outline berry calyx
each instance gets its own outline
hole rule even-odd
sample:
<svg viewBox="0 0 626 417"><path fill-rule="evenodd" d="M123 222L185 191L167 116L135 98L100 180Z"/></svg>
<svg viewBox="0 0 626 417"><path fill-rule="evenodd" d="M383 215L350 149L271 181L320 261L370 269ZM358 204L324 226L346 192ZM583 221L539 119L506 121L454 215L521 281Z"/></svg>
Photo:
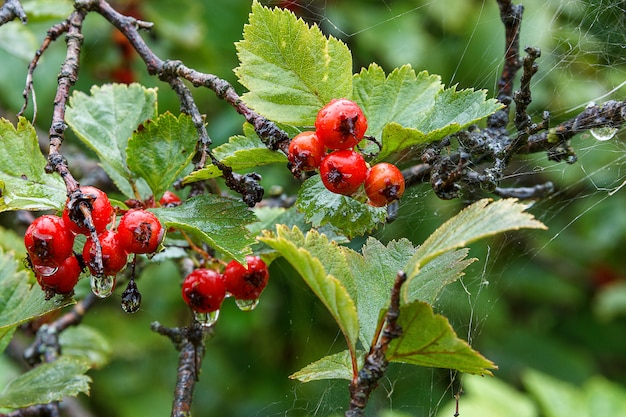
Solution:
<svg viewBox="0 0 626 417"><path fill-rule="evenodd" d="M315 123L316 134L322 143L327 147L335 150L350 149L357 145L363 138L368 126L366 117L358 104L348 99L343 98L341 99L333 99L319 111Z"/></svg>
<svg viewBox="0 0 626 417"><path fill-rule="evenodd" d="M128 253L143 254L155 252L158 248L164 234L164 230L156 216L152 213L142 209L132 209L123 215L117 229L119 242L123 249Z"/></svg>
<svg viewBox="0 0 626 417"><path fill-rule="evenodd" d="M182 202L180 198L174 193L168 190L167 191L166 190L161 198L160 197L159 204L163 207L172 207L179 206Z"/></svg>
<svg viewBox="0 0 626 417"><path fill-rule="evenodd" d="M73 233L77 234L90 235L89 229L85 223L85 218L83 212L79 209L82 201L91 207L91 216L96 232L99 233L103 231L111 221L113 213L113 209L106 193L99 189L91 186L79 187L82 196L74 200L68 199L62 216L64 221Z"/></svg>
<svg viewBox="0 0 626 417"><path fill-rule="evenodd" d="M68 294L72 292L78 281L81 271L80 264L75 256L72 255L67 258L57 265L52 266L46 265L40 265L33 262L32 266L38 283L47 294L46 299L49 298L48 294Z"/></svg>
<svg viewBox="0 0 626 417"><path fill-rule="evenodd" d="M258 256L246 256L247 268L236 260L232 260L225 268L223 275L226 285L226 290L238 300L257 300L267 284L269 277L269 273L268 268L264 261Z"/></svg>
<svg viewBox="0 0 626 417"><path fill-rule="evenodd" d="M202 268L193 271L184 279L182 287L182 296L184 300L191 309L198 313L210 313L219 310L226 294L226 288L223 276L218 271Z"/></svg>
<svg viewBox="0 0 626 417"><path fill-rule="evenodd" d="M364 181L367 173L367 165L361 154L351 150L339 150L331 153L324 157L320 165L320 173L321 179L326 188L332 192L344 195L351 195L355 193Z"/></svg>
<svg viewBox="0 0 626 417"><path fill-rule="evenodd" d="M69 257L72 253L74 240L74 236L60 217L52 215L43 215L32 222L27 229L25 233L24 240L25 246L32 263L39 265L59 265Z"/></svg>
<svg viewBox="0 0 626 417"><path fill-rule="evenodd" d="M369 204L376 207L383 207L395 200L400 199L404 192L405 188L405 183L403 175L395 165L387 163L378 163L370 168L366 177L364 187L369 200Z"/></svg>
<svg viewBox="0 0 626 417"><path fill-rule="evenodd" d="M288 150L288 159L295 169L302 171L311 171L316 169L319 167L325 152L325 148L323 144L318 138L315 132L310 131L306 131L296 135L291 141Z"/></svg>
<svg viewBox="0 0 626 417"><path fill-rule="evenodd" d="M120 243L118 235L115 231L106 230L98 236L101 245L102 255L102 262L104 271L104 275L115 275L123 269L127 263L127 253ZM85 243L82 254L85 263L93 275L97 275L96 256L96 247L94 242L90 236Z"/></svg>

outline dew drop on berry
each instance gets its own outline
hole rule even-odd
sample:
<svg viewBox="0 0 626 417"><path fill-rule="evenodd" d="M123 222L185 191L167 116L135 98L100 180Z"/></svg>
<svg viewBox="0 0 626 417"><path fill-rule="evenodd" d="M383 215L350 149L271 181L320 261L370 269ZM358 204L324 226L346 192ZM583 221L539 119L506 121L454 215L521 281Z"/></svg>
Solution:
<svg viewBox="0 0 626 417"><path fill-rule="evenodd" d="M44 277L50 277L54 275L58 270L58 266L37 265L33 265L33 269L39 276Z"/></svg>
<svg viewBox="0 0 626 417"><path fill-rule="evenodd" d="M138 290L137 286L134 279L131 279L128 284L126 288L122 293L121 298L121 306L124 312L129 313L135 313L140 307L142 298L141 294Z"/></svg>
<svg viewBox="0 0 626 417"><path fill-rule="evenodd" d="M258 297L257 299L248 300L238 299L235 300L235 303L240 310L243 311L251 311L255 309L259 302L259 301Z"/></svg>
<svg viewBox="0 0 626 417"><path fill-rule="evenodd" d="M115 278L110 276L105 276L100 278L92 275L90 283L91 283L91 289L94 294L95 295L100 298L106 298L110 296L113 292L115 285Z"/></svg>
<svg viewBox="0 0 626 417"><path fill-rule="evenodd" d="M214 311L207 313L194 312L194 317L197 322L202 326L206 328L212 327L217 321L219 316L219 309Z"/></svg>

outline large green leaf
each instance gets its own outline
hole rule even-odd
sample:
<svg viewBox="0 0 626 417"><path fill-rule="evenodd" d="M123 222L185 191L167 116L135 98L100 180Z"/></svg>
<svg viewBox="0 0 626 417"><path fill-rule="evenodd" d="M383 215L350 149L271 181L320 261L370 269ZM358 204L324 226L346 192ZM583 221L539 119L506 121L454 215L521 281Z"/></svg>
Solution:
<svg viewBox="0 0 626 417"><path fill-rule="evenodd" d="M305 237L298 228L289 229L284 226L278 225L276 233L266 232L260 240L279 252L301 276L314 293L327 308L339 326L347 341L350 350L354 355L359 332L359 324L355 302L346 287L354 285L342 255L341 251L335 242L328 241L326 237L313 230L309 231Z"/></svg>
<svg viewBox="0 0 626 417"><path fill-rule="evenodd" d="M45 174L44 169L47 162L40 150L35 128L24 118L20 117L16 129L11 122L5 119L0 119L0 211L15 210L45 210L62 208L67 197L65 185L58 174Z"/></svg>
<svg viewBox="0 0 626 417"><path fill-rule="evenodd" d="M157 110L157 96L156 89L146 88L136 84L127 85L115 84L109 84L99 87L94 85L90 91L91 96L77 91L71 97L66 112L66 121L79 138L97 154L104 169L115 182L119 189L128 197L136 197L134 187L135 182L126 163L126 150L130 137L137 127L146 120L155 118Z"/></svg>
<svg viewBox="0 0 626 417"><path fill-rule="evenodd" d="M151 189L155 199L158 200L164 191L167 190L191 161L194 155L197 141L197 131L190 116L183 114L177 117L168 112L158 116L156 119L146 121L139 130L134 132L128 143L127 152L128 157L127 161L128 167L135 176L144 178Z"/></svg>
<svg viewBox="0 0 626 417"><path fill-rule="evenodd" d="M0 48L4 50L11 55L24 61L25 62L30 62L33 58L38 47L37 39L33 32L19 21L14 21L3 24L2 29L0 32Z"/></svg>
<svg viewBox="0 0 626 417"><path fill-rule="evenodd" d="M45 404L55 401L59 401L68 396L76 396L79 392L88 393L91 380L85 373L90 367L86 362L69 357L60 357L59 359L50 363L43 364L21 375L7 384L0 393L0 407L21 408L37 404Z"/></svg>
<svg viewBox="0 0 626 417"><path fill-rule="evenodd" d="M477 122L498 110L503 105L492 99L487 100L485 92L468 89L457 92L455 86L445 90L439 76L431 75L424 71L417 74L409 65L402 66L386 76L382 68L375 63L354 76L354 99L361 104L368 119L368 134L382 139L383 148L375 160L385 159L400 151L418 145L435 141Z"/></svg>
<svg viewBox="0 0 626 417"><path fill-rule="evenodd" d="M414 288L411 282L419 274L422 267L427 263L446 252L464 247L477 240L506 231L517 230L524 228L539 229L546 229L545 225L536 219L530 214L524 212L526 206L513 199L505 199L492 202L488 198L478 201L467 207L455 216L447 221L434 232L429 237L419 248L407 263L403 269L407 273L408 279L403 288L403 302L410 302L409 293L410 289Z"/></svg>
<svg viewBox="0 0 626 417"><path fill-rule="evenodd" d="M250 90L242 96L246 104L273 121L300 126L313 126L318 110L333 98L345 97L350 98L352 94L352 60L350 52L346 45L334 38L326 38L317 26L310 27L302 20L297 18L289 11L277 8L269 9L254 0L248 24L244 27L243 40L236 44L240 65L235 71L241 84Z"/></svg>
<svg viewBox="0 0 626 417"><path fill-rule="evenodd" d="M31 281L29 272L24 270L20 270L18 262L11 253L5 253L0 249L0 331L5 331L10 328L17 326L32 319L63 307L73 302L72 298L65 298L58 295L49 300L45 301L45 294L38 286L34 286L29 283Z"/></svg>
<svg viewBox="0 0 626 417"><path fill-rule="evenodd" d="M304 214L306 220L316 227L329 224L336 228L349 237L365 234L384 222L387 217L386 208L377 208L361 202L351 197L330 192L323 184L318 174L304 181L298 194L296 205Z"/></svg>
<svg viewBox="0 0 626 417"><path fill-rule="evenodd" d="M203 195L189 200L177 207L152 209L162 223L167 227L172 227L186 232L221 252L243 263L245 256L251 252L250 246L255 242L246 226L256 220L255 216L243 202L229 198L212 195Z"/></svg>
<svg viewBox="0 0 626 417"><path fill-rule="evenodd" d="M445 317L434 313L431 306L424 302L417 301L401 307L398 323L403 330L399 338L392 340L387 351L386 356L389 361L407 363L422 366L452 369L471 374L492 375L490 369L496 369L495 364L470 347L466 342L458 337Z"/></svg>
<svg viewBox="0 0 626 417"><path fill-rule="evenodd" d="M316 380L331 379L341 379L352 380L353 376L352 365L352 361L350 351L346 350L341 352L331 355L325 357L308 365L290 376L289 378L298 380L301 382L308 382ZM357 362L360 368L363 364L363 359L365 355L365 351L357 351Z"/></svg>
<svg viewBox="0 0 626 417"><path fill-rule="evenodd" d="M91 368L101 368L108 364L113 352L112 348L108 340L96 329L83 324L79 326L70 327L63 331L59 336L59 341L64 356L70 356L79 359L89 364Z"/></svg>

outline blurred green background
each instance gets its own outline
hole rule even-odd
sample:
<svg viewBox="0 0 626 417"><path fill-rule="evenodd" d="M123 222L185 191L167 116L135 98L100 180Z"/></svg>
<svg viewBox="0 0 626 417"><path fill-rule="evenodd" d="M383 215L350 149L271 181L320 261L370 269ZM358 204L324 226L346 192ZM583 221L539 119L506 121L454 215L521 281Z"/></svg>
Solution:
<svg viewBox="0 0 626 417"><path fill-rule="evenodd" d="M626 266L622 249L626 246L626 188L610 194L626 180L624 132L622 128L612 140L600 143L587 133L572 140L580 160L574 165L548 162L542 153L513 162L504 186L519 186L554 181L556 193L529 208L550 230L514 233L474 245L471 255L479 258L461 282L449 287L436 306L474 347L500 366L495 376L519 391L524 370L535 369L578 387L596 375L626 387ZM279 416L332 415L348 405L347 382L337 381L300 384L287 376L318 358L344 349L344 342L331 318L288 264L280 260L272 263L270 283L254 313L242 313L229 301L223 308L215 337L210 341L193 402L196 416ZM353 52L355 71L377 61L387 72L405 63L441 75L444 83L489 90L491 97L500 74L504 47L503 29L495 0L304 0L264 2L269 5L288 7L304 19L346 42ZM520 44L541 47L540 69L533 81L534 100L528 111L538 121L543 110L551 111L553 124L572 116L591 103L626 97L626 19L623 1L531 0L522 2L526 8ZM112 359L108 365L90 373L94 381L90 396L79 398L94 415L119 417L168 415L171 404L177 356L169 341L148 330L154 320L169 326L184 325L189 314L178 294L181 277L177 264L168 261L143 265L139 282L144 306L136 315L125 315L119 307L120 292L98 305L84 322L99 331L110 344ZM117 1L118 8L155 23L154 30L145 36L160 58L183 60L190 67L217 75L237 85L232 69L238 66L234 43L239 40L252 2L240 0ZM177 99L164 84L148 76L137 56L128 53L102 18L90 15L85 24L85 41L77 90L88 91L92 84L132 80L159 88L159 111L178 111ZM436 415L440 406L452 402L464 379L447 371L394 365L373 397L367 415L385 415L384 409L415 416ZM40 1L24 1L32 20L26 28L16 23L0 28L0 109L11 119L23 104L22 93L27 63L64 5L71 11L71 2L52 2L56 7L48 12ZM406 237L417 245L463 205L463 201L440 201L426 185L410 188L400 204L397 220L375 232L382 241ZM34 77L38 109L36 123L45 133L48 129L58 70L64 55L64 43L58 40L45 55ZM207 117L209 133L217 145L241 130L242 118L207 90L193 90L201 110ZM288 194L296 191L298 185L283 167L263 170L263 186L281 185ZM20 369L6 357L0 357L0 385ZM23 233L19 216L2 214L0 220L4 227ZM90 155L69 135L66 150ZM96 182L89 169L75 174ZM78 293L88 291L84 279ZM32 103L25 115L33 117ZM351 243L358 249L363 240Z"/></svg>

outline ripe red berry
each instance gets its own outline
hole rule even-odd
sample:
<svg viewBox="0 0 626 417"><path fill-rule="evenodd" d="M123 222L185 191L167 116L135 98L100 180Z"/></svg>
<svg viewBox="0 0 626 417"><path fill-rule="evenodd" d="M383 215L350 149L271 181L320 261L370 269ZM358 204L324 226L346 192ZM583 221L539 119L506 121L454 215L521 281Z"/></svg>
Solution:
<svg viewBox="0 0 626 417"><path fill-rule="evenodd" d="M45 215L36 219L30 224L25 233L24 242L28 253L32 262L39 265L57 265L61 263L72 254L74 240L74 236L60 217L52 215Z"/></svg>
<svg viewBox="0 0 626 417"><path fill-rule="evenodd" d="M125 267L127 263L127 253L119 242L119 238L116 232L110 230L106 230L98 236L101 245L102 253L102 261L105 275L111 276L115 275ZM96 255L96 247L94 242L91 237L88 237L83 248L83 259L92 274L96 276L97 272L95 259Z"/></svg>
<svg viewBox="0 0 626 417"><path fill-rule="evenodd" d="M159 204L164 207L174 207L180 205L182 202L180 198L174 193L168 190L166 190L160 200L159 199Z"/></svg>
<svg viewBox="0 0 626 417"><path fill-rule="evenodd" d="M33 268L37 281L44 291L53 293L64 294L71 293L78 281L81 272L81 268L77 259L74 255L71 255L56 266L52 266L40 265L33 262Z"/></svg>
<svg viewBox="0 0 626 417"><path fill-rule="evenodd" d="M346 195L353 195L364 181L367 173L367 165L361 154L351 150L341 150L330 153L322 159L320 167L320 175L323 183L327 189L335 193Z"/></svg>
<svg viewBox="0 0 626 417"><path fill-rule="evenodd" d="M268 268L264 261L258 256L246 256L247 268L237 261L233 259L226 267L223 274L226 285L226 290L238 300L257 300L267 284L269 277L269 273Z"/></svg>
<svg viewBox="0 0 626 417"><path fill-rule="evenodd" d="M184 279L182 287L182 296L184 300L193 311L200 313L209 313L219 309L226 295L226 289L223 276L215 270L201 268L193 271Z"/></svg>
<svg viewBox="0 0 626 417"><path fill-rule="evenodd" d="M359 143L364 136L368 126L366 117L357 103L347 99L333 99L319 111L315 123L316 133L321 142L328 148L337 150L342 149L350 149Z"/></svg>
<svg viewBox="0 0 626 417"><path fill-rule="evenodd" d="M318 138L315 132L310 131L306 131L300 133L291 140L288 151L288 158L290 163L297 169L303 171L311 171L316 169L319 167L325 152L325 148L321 141Z"/></svg>
<svg viewBox="0 0 626 417"><path fill-rule="evenodd" d="M103 232L111 221L113 213L113 209L107 195L100 189L90 186L79 187L81 192L90 201L92 206L91 213L92 219L97 233ZM68 199L66 206L63 212L63 219L67 225L74 233L78 234L89 235L89 230L85 223L85 218L78 206L74 207L68 207L70 200Z"/></svg>
<svg viewBox="0 0 626 417"><path fill-rule="evenodd" d="M395 165L387 163L379 163L371 167L367 174L365 181L365 191L369 199L369 203L373 206L378 207L382 207L396 200L400 199L404 192L405 188L405 183L403 175Z"/></svg>
<svg viewBox="0 0 626 417"><path fill-rule="evenodd" d="M164 234L164 230L156 216L152 213L141 209L132 209L123 215L117 229L119 242L126 252L138 254L151 253L156 252Z"/></svg>

